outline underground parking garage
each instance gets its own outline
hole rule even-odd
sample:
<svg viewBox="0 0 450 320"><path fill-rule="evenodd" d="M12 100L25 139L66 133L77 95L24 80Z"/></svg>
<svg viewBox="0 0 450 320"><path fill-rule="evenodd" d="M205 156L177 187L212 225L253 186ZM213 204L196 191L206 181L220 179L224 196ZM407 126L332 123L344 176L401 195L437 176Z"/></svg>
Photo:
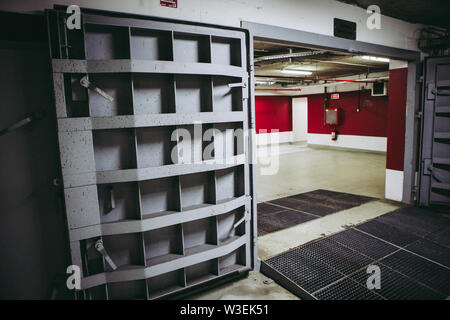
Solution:
<svg viewBox="0 0 450 320"><path fill-rule="evenodd" d="M450 295L450 96L449 24L444 9L423 1L404 2L404 11L386 1L333 1L223 1L144 1L112 2L100 1L4 1L0 3L2 84L2 115L0 119L1 233L0 299L14 300L196 300L181 314L198 315L205 300L446 300ZM255 312L268 313L265 308L254 308Z"/></svg>

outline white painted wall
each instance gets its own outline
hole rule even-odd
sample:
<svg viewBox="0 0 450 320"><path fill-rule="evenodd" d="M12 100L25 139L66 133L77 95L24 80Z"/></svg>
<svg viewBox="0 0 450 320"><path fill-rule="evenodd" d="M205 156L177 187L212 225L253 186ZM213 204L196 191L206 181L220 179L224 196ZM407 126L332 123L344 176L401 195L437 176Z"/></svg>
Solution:
<svg viewBox="0 0 450 320"><path fill-rule="evenodd" d="M292 115L293 137L293 141L307 141L308 115L307 110L308 108L306 96L305 98L292 98Z"/></svg>
<svg viewBox="0 0 450 320"><path fill-rule="evenodd" d="M396 201L402 201L403 197L403 185L404 175L403 171L396 170L386 169L385 184L385 198L388 199Z"/></svg>
<svg viewBox="0 0 450 320"><path fill-rule="evenodd" d="M418 31L423 25L409 23L393 18L382 16L380 29L371 30L367 28L366 22L369 15L364 9L332 0L190 0L178 0L178 8L161 7L159 0L99 0L95 1L89 0L43 0L39 1L23 0L0 1L0 10L8 11L27 12L41 11L46 8L52 8L54 4L76 4L82 7L139 14L153 16L239 27L242 20L261 23L329 35L333 35L333 18L339 18L357 22L357 40L406 49L417 50L417 43Z"/></svg>
<svg viewBox="0 0 450 320"><path fill-rule="evenodd" d="M338 135L338 139L334 141L331 138L331 134L314 134L308 133L308 137L307 141L308 145L313 145L333 147L355 149L370 151L387 152L387 137L372 137L368 136L346 135Z"/></svg>
<svg viewBox="0 0 450 320"><path fill-rule="evenodd" d="M293 135L293 131L288 131L284 132L276 132L262 133L256 134L256 143L258 146L275 144L288 143L293 142L294 140Z"/></svg>

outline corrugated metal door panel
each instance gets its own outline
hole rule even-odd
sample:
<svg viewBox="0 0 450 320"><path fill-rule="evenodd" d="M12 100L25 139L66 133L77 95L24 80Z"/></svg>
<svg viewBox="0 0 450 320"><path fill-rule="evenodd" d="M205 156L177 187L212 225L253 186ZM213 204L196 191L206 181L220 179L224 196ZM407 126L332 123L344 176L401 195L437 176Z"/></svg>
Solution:
<svg viewBox="0 0 450 320"><path fill-rule="evenodd" d="M251 174L248 133L249 125L247 36L243 30L159 21L139 17L83 11L81 30L65 28L65 11L48 10L49 29L60 152L68 226L71 244L72 263L81 266L83 276L78 297L92 299L135 299L160 298L233 273L251 269L253 265Z"/></svg>
<svg viewBox="0 0 450 320"><path fill-rule="evenodd" d="M437 57L435 58L427 58L425 62L423 106L422 135L419 204L425 206L435 204L446 205L450 204L450 57Z"/></svg>

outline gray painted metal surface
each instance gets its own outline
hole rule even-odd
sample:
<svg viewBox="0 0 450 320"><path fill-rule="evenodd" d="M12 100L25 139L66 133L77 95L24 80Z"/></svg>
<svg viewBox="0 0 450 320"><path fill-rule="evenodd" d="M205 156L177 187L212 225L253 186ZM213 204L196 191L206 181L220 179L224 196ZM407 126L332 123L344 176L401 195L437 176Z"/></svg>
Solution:
<svg viewBox="0 0 450 320"><path fill-rule="evenodd" d="M82 286L76 297L91 299L146 299L160 298L233 273L246 271L254 267L256 235L254 229L253 168L250 163L251 142L245 135L228 138L225 133L229 130L247 130L253 125L250 121L248 39L245 31L170 22L154 21L148 18L84 11L82 30L69 30L64 26L64 10L48 10L47 15L52 56L53 79L66 210L70 241L72 263L82 267ZM208 129L215 129L207 142L195 136L197 122L202 122L201 135ZM203 153L210 140L214 151L210 158ZM182 155L188 147L194 158L186 162ZM188 145L180 130L194 134Z"/></svg>
<svg viewBox="0 0 450 320"><path fill-rule="evenodd" d="M417 171L419 159L418 158L418 150L420 145L419 140L419 136L420 120L417 115L420 109L420 86L419 82L420 76L420 59L412 61L408 61L407 88L406 98L405 133L405 139L404 162L403 170L404 174L403 189L403 202L414 204L417 197L416 190L416 185Z"/></svg>
<svg viewBox="0 0 450 320"><path fill-rule="evenodd" d="M450 57L437 57L435 58L426 58L424 68L424 80L421 147L420 179L419 190L419 205L426 206L434 204L439 204L450 205Z"/></svg>
<svg viewBox="0 0 450 320"><path fill-rule="evenodd" d="M336 49L356 53L369 53L369 54L385 56L401 60L413 61L417 59L420 53L416 51L401 49L375 44L354 40L345 39L321 34L274 26L251 22L243 21L241 24L242 27L251 31L254 37L260 40L265 40L273 42L312 45L315 47L327 49Z"/></svg>

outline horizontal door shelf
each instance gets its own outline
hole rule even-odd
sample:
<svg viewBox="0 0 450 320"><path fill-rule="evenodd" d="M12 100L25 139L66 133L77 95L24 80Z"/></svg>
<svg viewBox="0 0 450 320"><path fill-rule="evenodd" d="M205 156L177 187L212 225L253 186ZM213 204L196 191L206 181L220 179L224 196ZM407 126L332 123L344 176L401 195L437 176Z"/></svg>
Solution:
<svg viewBox="0 0 450 320"><path fill-rule="evenodd" d="M450 132L436 132L434 135L434 139L450 139Z"/></svg>
<svg viewBox="0 0 450 320"><path fill-rule="evenodd" d="M144 232L156 229L205 218L224 214L243 206L250 206L250 196L242 196L219 204L212 204L190 211L161 213L142 220L127 220L102 224L98 224L70 230L70 237L72 241L77 241L90 238L109 235L129 233Z"/></svg>
<svg viewBox="0 0 450 320"><path fill-rule="evenodd" d="M76 73L80 74L89 73L152 73L175 74L215 75L220 76L226 76L243 78L247 78L248 74L244 68L235 66L216 64L192 62L155 61L149 60L122 59L106 60L87 60L65 59L52 59L53 73Z"/></svg>
<svg viewBox="0 0 450 320"><path fill-rule="evenodd" d="M153 127L163 126L182 125L191 124L198 121L204 124L213 123L223 123L244 121L244 112L240 111L231 111L229 112L206 112L175 114L157 114L135 115L130 115L103 117L90 117L68 118L62 118L58 119L58 130L61 132L67 132L93 130L130 128Z"/></svg>
<svg viewBox="0 0 450 320"><path fill-rule="evenodd" d="M436 114L450 114L450 106L439 106L441 107L436 107L436 111L435 109Z"/></svg>
<svg viewBox="0 0 450 320"><path fill-rule="evenodd" d="M431 185L433 189L450 190L450 183L442 183L434 182L436 183L432 183L432 185Z"/></svg>
<svg viewBox="0 0 450 320"><path fill-rule="evenodd" d="M187 174L210 171L230 168L241 165L245 163L245 154L240 154L233 156L229 156L220 161L213 159L192 163L166 165L158 167L130 169L104 171L73 175L64 175L63 178L65 188L91 185L94 184L106 184L124 182L142 181Z"/></svg>
<svg viewBox="0 0 450 320"><path fill-rule="evenodd" d="M141 280L154 277L184 268L198 264L230 254L244 245L248 242L248 236L242 236L240 237L232 237L227 241L217 246L204 248L207 250L193 253L190 255L185 255L177 259L170 260L156 265L145 267L133 267L124 269L122 268L114 271L101 273L85 277L81 279L81 290L99 286L108 283L121 282L126 281ZM188 283L188 285L193 285L197 283Z"/></svg>
<svg viewBox="0 0 450 320"><path fill-rule="evenodd" d="M435 164L437 164L450 165L450 158L433 157L432 162Z"/></svg>

